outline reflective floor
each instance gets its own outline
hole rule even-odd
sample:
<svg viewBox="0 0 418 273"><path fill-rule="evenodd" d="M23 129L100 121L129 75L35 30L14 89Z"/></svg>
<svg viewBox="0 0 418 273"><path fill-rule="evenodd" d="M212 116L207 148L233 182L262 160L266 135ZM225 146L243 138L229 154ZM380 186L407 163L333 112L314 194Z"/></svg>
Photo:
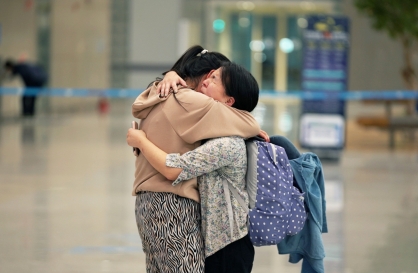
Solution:
<svg viewBox="0 0 418 273"><path fill-rule="evenodd" d="M131 120L129 104L113 105L110 115L101 115L97 113L56 115L50 116L42 114L32 119L12 118L0 118L0 272L26 273L73 272L145 272L145 261L134 218L134 197L130 196L133 179L134 161L130 148L125 144L125 136ZM387 136L384 132L359 128L349 119L346 148L339 162L323 162L326 182L329 233L323 235L327 256L325 260L326 272L365 273L417 273L418 267L418 146L400 134L397 139L397 148L391 152L387 147ZM278 255L275 247L257 247L253 272L300 272L300 264L289 264L286 256Z"/></svg>

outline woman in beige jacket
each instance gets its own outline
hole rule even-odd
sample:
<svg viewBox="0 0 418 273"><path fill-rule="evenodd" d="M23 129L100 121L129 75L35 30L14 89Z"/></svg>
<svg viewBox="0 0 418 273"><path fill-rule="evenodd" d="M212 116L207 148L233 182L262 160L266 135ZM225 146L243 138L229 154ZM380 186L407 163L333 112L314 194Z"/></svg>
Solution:
<svg viewBox="0 0 418 273"><path fill-rule="evenodd" d="M171 182L157 171L145 158L143 149L136 160L135 180L132 194L136 196L136 206L135 211L139 233L143 243L143 248L146 255L147 272L204 272L204 246L200 223L200 208L197 191L181 191L181 183L176 187L171 186ZM200 146L202 140L225 136L238 136L246 138L257 135L260 131L259 126L250 113L233 108L189 88L182 88L175 94L170 94L166 97L160 97L157 91L157 81L137 98L132 107L134 117L141 119L140 127L154 144L166 153L178 153L183 154ZM203 80L203 76L211 70L219 67L221 62L212 60L220 58L213 53L202 51L202 47L193 47L185 53L193 57L186 63L180 63L180 71L188 71L189 75L185 77L187 84L198 88ZM133 147L131 140L135 138L135 130L130 129L126 140ZM257 86L257 97L250 102L257 105L258 95ZM188 182L196 188L196 179ZM201 72L208 68L212 68L205 73ZM193 81L198 75L201 80ZM199 69L202 65L206 69ZM192 84L199 82L197 86Z"/></svg>
<svg viewBox="0 0 418 273"><path fill-rule="evenodd" d="M233 196L229 196L231 207L228 207L227 195L231 186L249 206L249 200L245 182L247 164L246 147L243 139L236 136L214 138L207 141L201 146L194 150L181 155L177 153L167 154L147 139L144 131L137 131L130 143L134 146L139 147L149 162L162 174L170 180L174 180L173 185L197 176L201 201L202 230L205 246L205 273L251 273L254 257L254 248L248 235L247 223L247 212ZM258 97L258 89L256 81L249 72L237 65L232 63L224 65L210 74L209 78L204 81L201 89L204 94L210 96L218 101L230 106L236 106L243 110L252 111L256 106L252 103L246 103L252 99L256 102Z"/></svg>

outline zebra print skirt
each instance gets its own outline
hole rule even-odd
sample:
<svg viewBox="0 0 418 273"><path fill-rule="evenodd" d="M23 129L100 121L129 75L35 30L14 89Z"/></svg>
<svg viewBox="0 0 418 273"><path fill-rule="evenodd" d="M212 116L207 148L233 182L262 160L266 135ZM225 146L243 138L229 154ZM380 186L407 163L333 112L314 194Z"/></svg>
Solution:
<svg viewBox="0 0 418 273"><path fill-rule="evenodd" d="M138 229L142 242L143 249L146 255L146 265L148 273L164 272L165 273L184 273L188 272L199 273L203 273L205 257L204 252L204 242L201 230L200 205L191 199L181 197L171 193L157 192L142 192L137 194L135 208L136 220Z"/></svg>

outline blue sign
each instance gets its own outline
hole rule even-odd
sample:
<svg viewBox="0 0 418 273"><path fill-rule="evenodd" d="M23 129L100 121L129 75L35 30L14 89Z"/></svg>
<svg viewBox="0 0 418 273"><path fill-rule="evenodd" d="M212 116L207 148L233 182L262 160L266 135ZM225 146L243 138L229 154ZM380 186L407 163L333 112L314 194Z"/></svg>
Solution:
<svg viewBox="0 0 418 273"><path fill-rule="evenodd" d="M345 103L338 98L337 92L346 91L347 86L349 40L349 20L345 17L335 17L323 15L324 16L311 16L307 18L308 24L303 34L304 48L304 54L302 76L302 90L312 92L325 92L330 94L327 95L330 99L322 101L310 101L308 100L303 103L303 113L324 113L339 114L345 117ZM335 99L332 98L335 93Z"/></svg>
<svg viewBox="0 0 418 273"><path fill-rule="evenodd" d="M345 117L345 101L341 99L341 93L347 90L349 42L349 19L345 17L338 17L323 15L311 16L307 18L308 24L303 34L304 53L302 75L302 88L304 92L325 94L326 99L322 100L304 100L302 107L302 120L305 114L315 114L315 125L321 124L321 114L325 116L327 115L340 116L344 121ZM301 139L302 146L309 147L317 147L342 148L344 144L344 139L332 140L335 142L324 143L325 137L317 146L312 140L309 144ZM312 127L308 126L301 129L301 135L313 135L302 130ZM341 128L340 120L337 128ZM309 118L304 120L311 120Z"/></svg>

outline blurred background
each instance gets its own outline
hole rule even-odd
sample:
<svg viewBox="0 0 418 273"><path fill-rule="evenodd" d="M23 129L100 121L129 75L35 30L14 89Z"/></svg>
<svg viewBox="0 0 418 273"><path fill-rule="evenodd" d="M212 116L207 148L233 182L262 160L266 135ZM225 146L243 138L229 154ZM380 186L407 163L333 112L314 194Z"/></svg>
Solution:
<svg viewBox="0 0 418 273"><path fill-rule="evenodd" d="M366 273L379 272L418 273L418 261L415 257L418 250L418 187L416 130L418 123L416 112L417 25L418 5L411 1L381 1L381 5L399 16L386 15L384 9L377 9L375 0L329 0L301 1L268 0L262 1L198 0L0 0L0 272L145 272L145 260L134 219L134 199L131 195L135 159L124 139L131 120L131 105L136 96L153 80L167 70L188 47L198 43L210 51L219 51L251 71L262 89L259 105L253 113L264 130L271 135L286 135L300 150L316 152L322 160L325 177L329 233L323 235L326 253L325 264L326 272ZM48 81L36 101L36 115L21 117L22 79L5 74L3 65L10 57L18 63L38 63L48 73ZM256 249L256 259L253 272L300 272L301 264L292 265L273 246ZM331 99L330 93L345 96Z"/></svg>

